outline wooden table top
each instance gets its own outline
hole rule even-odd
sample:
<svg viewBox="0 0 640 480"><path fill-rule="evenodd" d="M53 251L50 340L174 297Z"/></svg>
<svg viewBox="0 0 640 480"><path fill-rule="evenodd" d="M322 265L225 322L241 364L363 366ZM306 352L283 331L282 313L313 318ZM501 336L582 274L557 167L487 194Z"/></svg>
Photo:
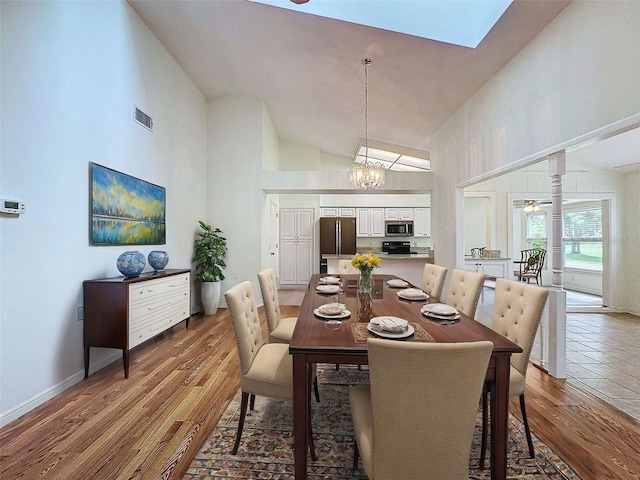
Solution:
<svg viewBox="0 0 640 480"><path fill-rule="evenodd" d="M389 287L386 282L396 276L390 275L378 275L374 273L372 277L372 314L362 316L363 308L357 294L358 275L317 274L312 277L305 295L290 345L290 353L317 353L340 352L367 355L366 343L356 341L351 328L354 323L368 323L370 316L393 316L406 319L412 324L418 324L432 337L435 342L450 343L488 340L494 343L493 355L518 353L522 351L516 344L486 326L463 314L458 322L446 325L436 321L431 321L420 313L425 301L407 301L398 297L397 292L403 289ZM344 292L339 299L351 313L351 317L343 319L339 329L328 329L327 320L314 315L314 310L323 304L335 302L338 296L318 293L316 289L320 279L326 276L340 277L344 284ZM439 299L430 296L427 303L439 303ZM399 341L413 341L410 337Z"/></svg>

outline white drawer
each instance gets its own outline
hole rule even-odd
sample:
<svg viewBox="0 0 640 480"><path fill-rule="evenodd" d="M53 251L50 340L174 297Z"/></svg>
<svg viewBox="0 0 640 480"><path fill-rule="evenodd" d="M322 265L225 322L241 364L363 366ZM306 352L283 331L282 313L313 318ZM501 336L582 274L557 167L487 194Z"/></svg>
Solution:
<svg viewBox="0 0 640 480"><path fill-rule="evenodd" d="M129 306L131 307L148 301L155 298L162 297L177 291L189 291L190 274L186 273L185 274L172 276L144 282L131 284L129 287Z"/></svg>
<svg viewBox="0 0 640 480"><path fill-rule="evenodd" d="M186 300L165 307L154 314L149 315L142 318L135 324L130 324L129 343L129 348L132 348L173 326L189 317L189 302Z"/></svg>
<svg viewBox="0 0 640 480"><path fill-rule="evenodd" d="M186 304L188 309L189 299L189 290L179 291L143 302L129 306L129 325L130 329L135 326L142 324L155 317L162 316L166 310L172 310L178 305L182 306Z"/></svg>

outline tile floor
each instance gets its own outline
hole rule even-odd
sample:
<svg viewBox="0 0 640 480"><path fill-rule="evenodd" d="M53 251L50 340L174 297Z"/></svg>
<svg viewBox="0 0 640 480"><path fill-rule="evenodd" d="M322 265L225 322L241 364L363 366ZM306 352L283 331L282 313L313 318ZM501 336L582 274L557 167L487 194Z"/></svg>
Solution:
<svg viewBox="0 0 640 480"><path fill-rule="evenodd" d="M640 420L640 318L635 315L604 312L599 313L593 308L587 313L567 312L567 382L573 386L596 396L635 418ZM478 306L476 318L486 324L490 324L491 312L493 306L494 288L485 287ZM567 292L567 306L584 305L591 307L601 305L601 298L571 292ZM301 304L304 294L304 290L281 289L280 304L297 305Z"/></svg>

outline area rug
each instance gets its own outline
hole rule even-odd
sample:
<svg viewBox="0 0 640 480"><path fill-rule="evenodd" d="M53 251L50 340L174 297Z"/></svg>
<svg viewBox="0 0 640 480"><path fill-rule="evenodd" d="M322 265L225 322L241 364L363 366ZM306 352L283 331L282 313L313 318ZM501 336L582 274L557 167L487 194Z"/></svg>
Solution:
<svg viewBox="0 0 640 480"><path fill-rule="evenodd" d="M240 406L240 392L231 401L211 434L195 457L183 478L191 480L248 478L277 480L294 479L293 466L292 406L290 401L256 397L255 410L248 412L240 445L237 456L231 455L237 429ZM356 366L342 365L337 371L334 365L318 365L318 378L320 387L321 403L312 402L312 418L317 461L309 461L308 479L315 480L367 479L366 473L362 468L352 469L353 447L353 432L348 399L348 386L368 382L368 372L366 366L359 370ZM579 476L538 438L533 438L536 454L534 459L529 458L528 449L522 423L510 413L509 424L508 464L507 478L529 480L559 479L580 480ZM473 442L469 465L469 479L490 479L489 458L485 470L479 470L480 441L481 431L479 415Z"/></svg>

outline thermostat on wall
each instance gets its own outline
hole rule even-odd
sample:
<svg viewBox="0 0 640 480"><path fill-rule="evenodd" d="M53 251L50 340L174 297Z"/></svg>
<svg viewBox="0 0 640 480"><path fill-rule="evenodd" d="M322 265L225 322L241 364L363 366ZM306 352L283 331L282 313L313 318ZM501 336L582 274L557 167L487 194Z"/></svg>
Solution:
<svg viewBox="0 0 640 480"><path fill-rule="evenodd" d="M4 213L17 214L24 214L26 210L25 203L17 200L5 199L0 199L0 212Z"/></svg>

